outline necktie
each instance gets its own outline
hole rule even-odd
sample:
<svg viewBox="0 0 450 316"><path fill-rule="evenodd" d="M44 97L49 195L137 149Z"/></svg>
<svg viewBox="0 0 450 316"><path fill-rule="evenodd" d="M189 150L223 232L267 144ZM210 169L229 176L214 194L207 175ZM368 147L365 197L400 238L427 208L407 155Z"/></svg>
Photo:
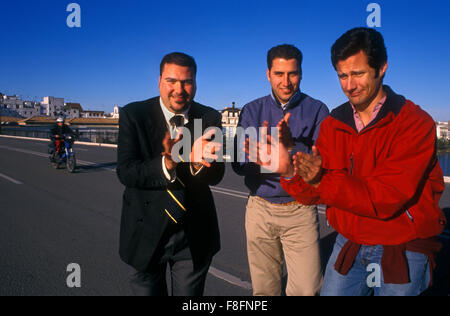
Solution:
<svg viewBox="0 0 450 316"><path fill-rule="evenodd" d="M165 212L174 223L178 224L182 224L187 211L185 205L185 186L183 182L178 177L175 182L170 184L167 189L167 200ZM184 126L184 116L180 115L176 115L169 120L170 124L173 129L172 138L176 138L178 128Z"/></svg>
<svg viewBox="0 0 450 316"><path fill-rule="evenodd" d="M179 128L184 126L184 116L180 115L176 115L169 120L170 126L170 130L172 139L174 139L178 136L179 130Z"/></svg>
<svg viewBox="0 0 450 316"><path fill-rule="evenodd" d="M170 124L173 126L178 127L176 128L183 126L184 124L184 116L180 115L176 115L170 119Z"/></svg>

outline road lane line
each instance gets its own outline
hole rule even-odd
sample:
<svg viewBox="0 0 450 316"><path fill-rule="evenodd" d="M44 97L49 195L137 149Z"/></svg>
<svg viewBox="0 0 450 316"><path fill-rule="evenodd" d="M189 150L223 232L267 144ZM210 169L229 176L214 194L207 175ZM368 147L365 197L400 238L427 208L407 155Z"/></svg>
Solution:
<svg viewBox="0 0 450 316"><path fill-rule="evenodd" d="M42 153L29 150L15 148L7 146L0 145L0 149L5 149L9 150L23 153L33 155L40 157L47 158L48 160L49 155L47 154ZM101 163L96 163L88 161L80 160L77 159L77 163L81 165L91 166L96 165L101 165ZM114 172L117 170L110 168L103 167L100 169L102 169L109 171Z"/></svg>
<svg viewBox="0 0 450 316"><path fill-rule="evenodd" d="M8 176L1 173L0 172L0 177L5 179L17 185L22 185L23 183Z"/></svg>
<svg viewBox="0 0 450 316"><path fill-rule="evenodd" d="M249 282L242 280L241 279L230 274L220 270L210 266L209 273L215 277L225 281L233 285L237 286L246 290L252 290L252 286Z"/></svg>
<svg viewBox="0 0 450 316"><path fill-rule="evenodd" d="M222 187L215 186L211 186L211 188L225 191L237 194L246 195L247 195L248 197L249 193L242 191L240 191L229 189Z"/></svg>
<svg viewBox="0 0 450 316"><path fill-rule="evenodd" d="M18 152L34 155L36 156L48 158L48 154L45 154L33 151L22 149L15 148L7 146L0 145L0 149L5 149Z"/></svg>
<svg viewBox="0 0 450 316"><path fill-rule="evenodd" d="M248 199L248 195L244 195L240 194L240 195L232 193L219 190L212 188L211 187L211 191L215 193L218 193L226 195L235 197L243 199Z"/></svg>

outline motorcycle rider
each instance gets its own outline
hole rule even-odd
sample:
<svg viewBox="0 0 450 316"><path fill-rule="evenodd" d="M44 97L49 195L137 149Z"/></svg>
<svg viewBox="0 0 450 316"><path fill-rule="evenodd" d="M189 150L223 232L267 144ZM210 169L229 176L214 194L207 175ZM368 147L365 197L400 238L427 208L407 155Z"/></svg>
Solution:
<svg viewBox="0 0 450 316"><path fill-rule="evenodd" d="M66 126L64 118L60 117L59 119L58 117L56 124L51 128L50 133L51 141L49 145L49 149L50 159L52 162L56 162L55 155L56 155L55 150L56 148L60 149L60 143L65 135L68 136L73 136L73 132L71 128L67 125Z"/></svg>

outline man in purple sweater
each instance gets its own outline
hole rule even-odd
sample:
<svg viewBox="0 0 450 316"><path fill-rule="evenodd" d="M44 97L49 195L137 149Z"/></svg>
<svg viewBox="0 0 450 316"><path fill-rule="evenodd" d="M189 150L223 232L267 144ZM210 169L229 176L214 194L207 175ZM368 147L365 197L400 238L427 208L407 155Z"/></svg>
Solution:
<svg viewBox="0 0 450 316"><path fill-rule="evenodd" d="M285 259L288 275L286 294L290 296L315 295L319 293L322 281L319 247L318 209L314 206L305 206L298 203L281 188L279 174L268 173L246 156L242 162L233 162L233 168L236 173L245 177L245 182L251 193L247 206L246 225L248 255L254 296L277 296L282 294L282 279L283 265ZM329 111L325 104L302 93L299 88L302 77L302 67L303 55L299 49L291 45L280 45L269 50L267 59L268 65L267 76L272 88L272 94L253 101L244 106L240 118L239 126L243 129L254 128L258 129L264 126L276 127L288 113L293 143L292 154L300 151L310 153L318 136L320 123L328 116ZM242 150L244 144L237 144L237 149Z"/></svg>

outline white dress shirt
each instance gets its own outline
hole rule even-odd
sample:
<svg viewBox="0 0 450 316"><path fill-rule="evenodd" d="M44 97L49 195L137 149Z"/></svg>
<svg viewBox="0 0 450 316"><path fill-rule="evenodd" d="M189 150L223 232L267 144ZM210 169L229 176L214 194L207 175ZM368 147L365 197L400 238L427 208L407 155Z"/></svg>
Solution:
<svg viewBox="0 0 450 316"><path fill-rule="evenodd" d="M172 139L175 139L178 131L176 127L171 125L170 120L177 115L184 116L184 125L189 124L189 119L188 115L189 113L190 107L185 111L181 114L175 114L168 110L160 96L160 105L166 121L167 126L170 132ZM165 157L163 157L162 162L162 167L164 174L168 180L172 183L176 181L176 169L171 172L168 171L165 164ZM190 165L191 175L196 176L203 170L204 166L196 171L194 169L192 163Z"/></svg>

